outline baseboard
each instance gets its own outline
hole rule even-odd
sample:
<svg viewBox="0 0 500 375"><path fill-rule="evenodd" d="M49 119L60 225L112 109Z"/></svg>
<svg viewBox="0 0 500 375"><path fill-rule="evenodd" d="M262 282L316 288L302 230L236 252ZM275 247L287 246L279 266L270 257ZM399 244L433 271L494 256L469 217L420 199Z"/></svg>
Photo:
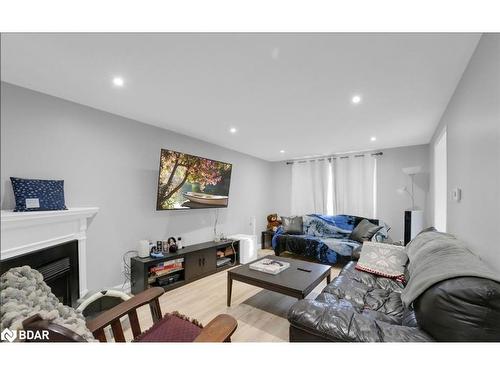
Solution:
<svg viewBox="0 0 500 375"><path fill-rule="evenodd" d="M110 288L109 289L117 290L122 291L126 293L130 293L131 287L130 282L125 282L127 283L123 284L124 283L117 285Z"/></svg>

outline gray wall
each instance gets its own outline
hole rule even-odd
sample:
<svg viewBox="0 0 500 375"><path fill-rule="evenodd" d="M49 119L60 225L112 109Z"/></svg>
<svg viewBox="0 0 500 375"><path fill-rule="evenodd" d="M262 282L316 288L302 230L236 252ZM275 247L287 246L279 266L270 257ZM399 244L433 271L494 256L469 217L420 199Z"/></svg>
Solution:
<svg viewBox="0 0 500 375"><path fill-rule="evenodd" d="M396 189L406 186L411 191L411 182L410 177L402 172L402 167L421 166L423 172L415 176L415 185L414 189L415 203L416 208L425 210L427 205L427 198L429 186L429 164L428 145L420 145L416 146L384 149L383 154L377 165L378 169L377 177L378 181L377 199L378 211L378 218L384 221L391 226L390 236L395 240L403 240L404 232L404 210L411 208L411 201L408 194L399 194Z"/></svg>
<svg viewBox="0 0 500 375"><path fill-rule="evenodd" d="M409 208L411 204L408 195L402 195L397 192L398 188L406 186L410 189L411 184L409 177L402 172L403 167L420 165L423 169L423 173L415 177L415 203L417 207L425 210L427 203L427 195L429 182L428 164L429 158L428 145L421 145L381 150L385 154L378 160L378 188L377 192L378 212L377 217L391 226L391 237L395 240L403 240L403 228L404 210ZM291 178L291 167L283 162L274 162L272 167L274 179L274 183L272 187L272 210L282 215L290 215L291 192L290 188Z"/></svg>
<svg viewBox="0 0 500 375"><path fill-rule="evenodd" d="M271 211L283 216L289 216L291 212L291 165L288 165L284 162L272 162L273 183L271 187L271 194L272 198L271 205Z"/></svg>
<svg viewBox="0 0 500 375"><path fill-rule="evenodd" d="M500 211L500 40L500 34L484 34L481 38L476 50L455 92L450 101L437 129L437 135L445 125L447 129L447 172L448 192L457 187L462 188L462 199L459 203L448 198L447 213L447 230L465 241L469 246L474 251L496 270L500 273L500 249L497 236L500 230L498 215ZM433 206L433 192L431 188L430 210ZM431 144L430 150L431 166L433 158ZM433 178L431 172L431 183Z"/></svg>
<svg viewBox="0 0 500 375"><path fill-rule="evenodd" d="M167 148L232 163L233 167L228 209L219 209L219 231L226 233L250 233L251 216L257 217L257 232L265 227L270 202L269 183L271 176L271 166L268 162L175 133L9 84L1 83L1 206L3 210L15 207L9 176L49 179L64 179L67 206L97 206L101 209L90 226L88 234L88 277L90 290L122 284L121 257L124 252L135 248L139 239L164 239L171 235L181 235L187 244L213 239L214 208L189 212L155 211L160 148Z"/></svg>

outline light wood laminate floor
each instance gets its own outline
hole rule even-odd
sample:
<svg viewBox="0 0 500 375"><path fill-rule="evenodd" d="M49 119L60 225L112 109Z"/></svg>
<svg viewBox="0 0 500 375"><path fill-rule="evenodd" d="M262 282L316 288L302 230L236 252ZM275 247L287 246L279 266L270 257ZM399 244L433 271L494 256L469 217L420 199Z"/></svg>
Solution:
<svg viewBox="0 0 500 375"><path fill-rule="evenodd" d="M160 299L162 313L177 311L189 317L198 319L201 323L205 325L218 314L225 313L230 314L238 320L238 327L232 338L232 342L288 342L289 334L289 324L286 317L289 309L296 299L236 281L233 284L232 300L231 307L226 307L227 270L201 279L166 293ZM152 323L148 306L139 309L139 319L143 330L150 327ZM307 298L314 299L326 285L326 281L319 284ZM332 267L332 279L339 273L341 267ZM259 256L273 254L272 250L261 250ZM131 340L129 328L125 333Z"/></svg>

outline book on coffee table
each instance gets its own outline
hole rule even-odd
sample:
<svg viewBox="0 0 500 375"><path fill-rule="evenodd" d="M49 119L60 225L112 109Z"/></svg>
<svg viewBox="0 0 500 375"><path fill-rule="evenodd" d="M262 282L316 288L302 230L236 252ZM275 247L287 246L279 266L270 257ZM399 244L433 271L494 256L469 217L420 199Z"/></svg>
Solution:
<svg viewBox="0 0 500 375"><path fill-rule="evenodd" d="M273 260L273 259L266 258L255 262L249 265L250 269L266 273L275 275L290 267L290 263L286 262Z"/></svg>

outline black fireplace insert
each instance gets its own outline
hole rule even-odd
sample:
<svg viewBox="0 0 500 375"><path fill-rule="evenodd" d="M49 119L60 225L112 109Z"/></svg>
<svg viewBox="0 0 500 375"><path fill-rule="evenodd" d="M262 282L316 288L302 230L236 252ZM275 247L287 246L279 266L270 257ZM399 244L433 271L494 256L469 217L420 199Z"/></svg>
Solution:
<svg viewBox="0 0 500 375"><path fill-rule="evenodd" d="M78 252L78 241L75 240L61 244L3 260L0 263L0 275L12 268L27 265L34 269L38 270L43 276L44 280L51 289L52 293L64 304L74 307L79 297L79 275Z"/></svg>

